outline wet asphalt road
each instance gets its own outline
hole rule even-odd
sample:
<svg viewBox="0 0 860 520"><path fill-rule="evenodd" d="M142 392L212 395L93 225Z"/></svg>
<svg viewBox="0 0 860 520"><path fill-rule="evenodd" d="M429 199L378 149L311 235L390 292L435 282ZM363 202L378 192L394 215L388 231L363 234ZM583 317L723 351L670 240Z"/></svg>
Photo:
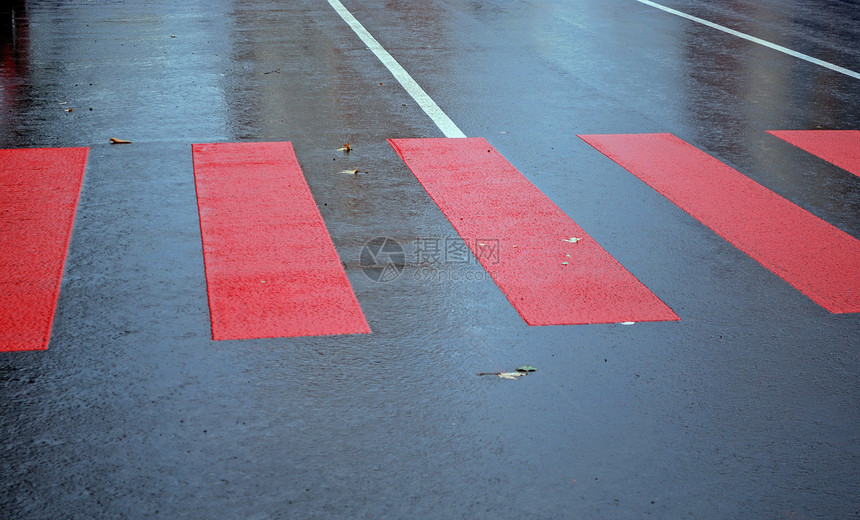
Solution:
<svg viewBox="0 0 860 520"><path fill-rule="evenodd" d="M765 133L775 129L860 129L860 81L628 0L562 2L461 0L343 2L464 132L487 140L682 318L680 322L528 328L479 264L444 264L428 270L410 260L400 278L382 285L365 276L358 262L363 243L379 235L398 239L410 253L417 238L455 237L453 229L385 139L442 136L439 130L324 0L14 2L16 15L4 15L0 48L0 148L88 146L91 150L49 350L0 354L0 519L284 518L860 518L860 316L828 313L575 136L590 133L672 132L841 229L860 238L860 179ZM212 342L189 144L193 143L291 140L373 334L367 335ZM860 70L860 12L855 1L713 2L671 0L672 7L856 71ZM476 376L477 372L509 370L527 362L540 370L516 382ZM111 136L133 141L132 145L108 146ZM348 155L336 150L348 139L355 149Z"/></svg>

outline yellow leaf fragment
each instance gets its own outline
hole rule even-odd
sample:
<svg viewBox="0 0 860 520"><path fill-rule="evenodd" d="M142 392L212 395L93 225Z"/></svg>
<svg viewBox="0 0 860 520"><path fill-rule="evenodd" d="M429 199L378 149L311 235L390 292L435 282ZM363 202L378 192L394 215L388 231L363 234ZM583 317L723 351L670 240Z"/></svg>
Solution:
<svg viewBox="0 0 860 520"><path fill-rule="evenodd" d="M571 238L567 238L563 239L563 241L571 243L577 243L577 242L582 240L582 238L576 237L569 237Z"/></svg>
<svg viewBox="0 0 860 520"><path fill-rule="evenodd" d="M347 153L349 153L352 149L352 148L349 141L347 141L342 147L337 150L339 151L343 151Z"/></svg>
<svg viewBox="0 0 860 520"><path fill-rule="evenodd" d="M109 140L111 144L131 144L131 141L115 138L110 138Z"/></svg>

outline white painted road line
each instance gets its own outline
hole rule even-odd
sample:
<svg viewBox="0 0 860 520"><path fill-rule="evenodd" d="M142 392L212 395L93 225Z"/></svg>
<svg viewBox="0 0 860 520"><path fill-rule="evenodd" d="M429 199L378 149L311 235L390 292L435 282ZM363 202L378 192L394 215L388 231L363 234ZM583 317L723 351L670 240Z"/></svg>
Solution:
<svg viewBox="0 0 860 520"><path fill-rule="evenodd" d="M638 2L661 10L666 12L701 24L770 48L786 54L846 75L860 80L860 73L833 64L787 48L740 32L706 20L690 15L648 0L635 0Z"/></svg>
<svg viewBox="0 0 860 520"><path fill-rule="evenodd" d="M339 0L328 0L328 2L394 76L410 95L441 130L445 137L454 138L467 137L405 70L343 5Z"/></svg>

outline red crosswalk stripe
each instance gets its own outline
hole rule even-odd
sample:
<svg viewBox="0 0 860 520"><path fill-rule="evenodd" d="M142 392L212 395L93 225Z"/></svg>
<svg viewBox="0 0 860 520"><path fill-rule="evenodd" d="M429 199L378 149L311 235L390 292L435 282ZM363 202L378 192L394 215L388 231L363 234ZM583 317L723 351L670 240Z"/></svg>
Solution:
<svg viewBox="0 0 860 520"><path fill-rule="evenodd" d="M437 139L390 139L391 144L503 292L529 325L552 325L677 320L676 314L619 263L501 155L486 140L479 138L441 138ZM498 256L487 255L481 244L499 243Z"/></svg>
<svg viewBox="0 0 860 520"><path fill-rule="evenodd" d="M34 149L0 150L0 351L44 350L48 347L53 320L57 304L64 267L88 156L88 148L55 148L51 149Z"/></svg>
<svg viewBox="0 0 860 520"><path fill-rule="evenodd" d="M819 157L860 177L860 130L784 130L767 132L787 142Z"/></svg>
<svg viewBox="0 0 860 520"><path fill-rule="evenodd" d="M249 143L195 144L192 148L213 339L241 339L363 333L371 332L289 142L285 142Z"/></svg>
<svg viewBox="0 0 860 520"><path fill-rule="evenodd" d="M631 134L627 135L580 135L582 139L649 185L679 207L825 308L834 313L860 312L860 241L808 212L705 153L671 134Z"/></svg>

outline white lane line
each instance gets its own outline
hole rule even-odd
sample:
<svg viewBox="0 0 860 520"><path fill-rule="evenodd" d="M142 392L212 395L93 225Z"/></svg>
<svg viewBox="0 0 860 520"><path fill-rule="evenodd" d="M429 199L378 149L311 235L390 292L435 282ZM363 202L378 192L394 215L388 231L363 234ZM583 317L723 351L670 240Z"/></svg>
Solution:
<svg viewBox="0 0 860 520"><path fill-rule="evenodd" d="M860 80L860 73L833 64L810 56L764 40L740 32L706 20L690 15L648 0L635 0L638 2L661 10L666 12L701 24L770 48L786 54L846 75Z"/></svg>
<svg viewBox="0 0 860 520"><path fill-rule="evenodd" d="M462 138L466 136L404 69L342 4L339 0L327 0L341 17L345 21L392 74L431 119L440 129L445 137L454 138Z"/></svg>

